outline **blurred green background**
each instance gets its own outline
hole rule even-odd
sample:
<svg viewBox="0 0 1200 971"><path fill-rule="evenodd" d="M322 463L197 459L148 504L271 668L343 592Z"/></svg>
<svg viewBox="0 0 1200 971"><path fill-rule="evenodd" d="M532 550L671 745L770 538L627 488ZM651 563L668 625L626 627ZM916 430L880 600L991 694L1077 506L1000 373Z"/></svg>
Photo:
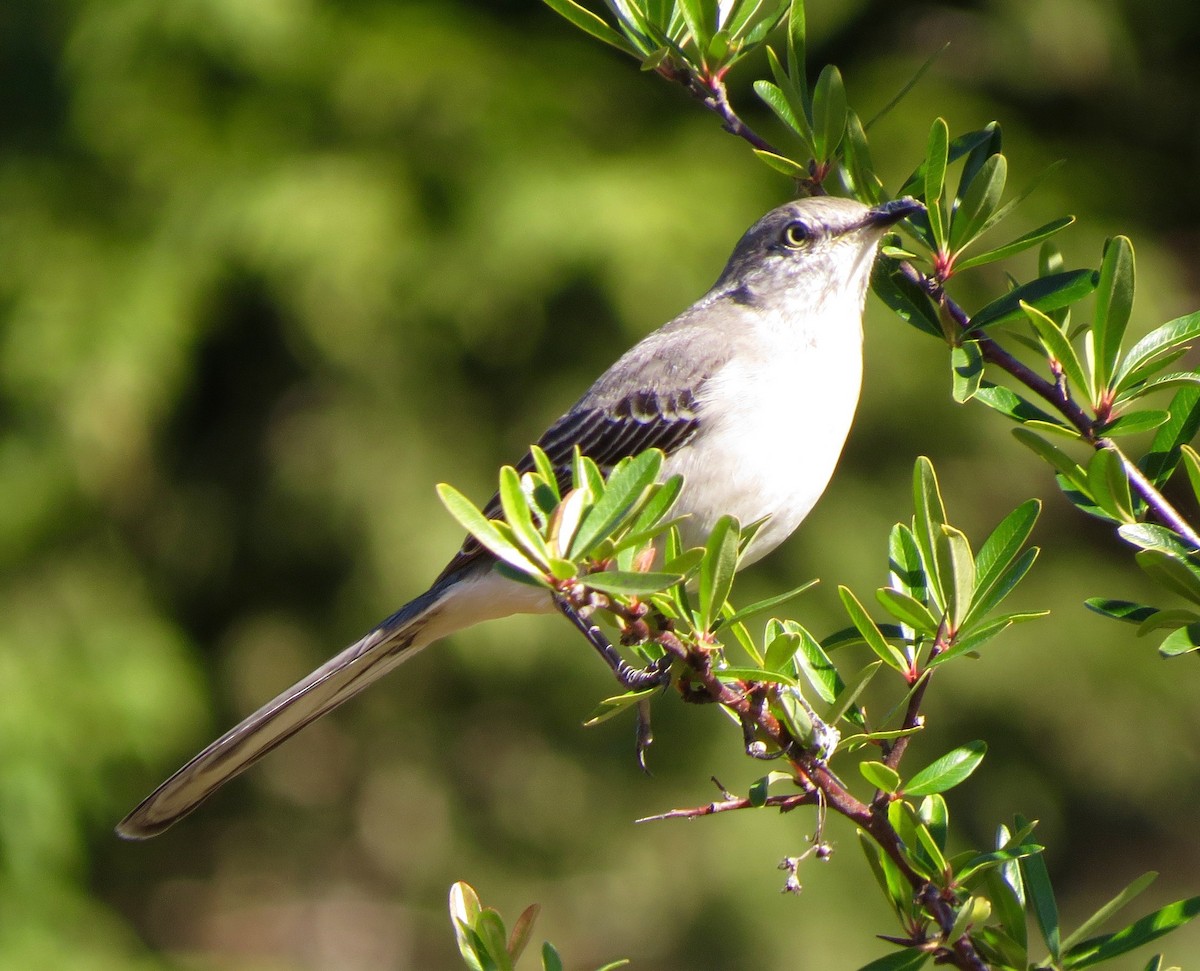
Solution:
<svg viewBox="0 0 1200 971"><path fill-rule="evenodd" d="M499 463L513 458L626 346L688 304L714 280L739 232L791 190L680 92L574 31L537 2L284 0L5 0L0 15L0 968L438 969L459 966L444 907L450 882L464 878L510 917L532 900L545 904L537 936L555 940L574 969L629 955L638 969L851 968L885 949L869 935L894 932L848 827L833 824L834 861L802 867L803 895L784 897L776 861L805 848L813 816L742 813L694 823L631 825L635 817L712 798L711 773L738 791L763 771L740 756L737 732L717 712L658 702L652 779L636 770L628 721L579 726L612 682L581 640L554 618L501 621L454 638L283 748L162 839L133 846L112 836L112 823L199 746L421 590L460 540L432 485L447 480L483 500ZM793 542L744 577L742 601L818 575L826 582L793 608L818 634L839 627L836 582L867 594L884 579L886 529L906 515L913 457L934 457L953 518L977 538L1029 494L1049 499L1037 539L1048 548L1019 599L1054 616L1004 635L980 662L951 665L929 694L930 733L909 751L912 767L977 736L991 741L990 759L950 802L961 832L982 844L1016 810L1039 819L1068 922L1147 868L1164 872L1140 909L1199 892L1196 666L1157 661L1151 644L1082 610L1083 597L1150 595L1107 530L1075 513L992 413L950 402L944 351L871 301L865 398L840 471L823 503ZM1001 120L1018 186L1059 156L1069 161L1005 228L1012 235L1068 210L1083 222L1061 240L1071 266L1096 264L1104 236L1126 231L1138 247L1140 330L1198 306L1199 7L1181 0L998 0L964 3L812 2L812 64L839 63L858 111L869 117L937 47L952 44L917 91L872 132L875 159L893 189L917 161L932 117L944 113L955 132ZM769 135L777 134L747 88L760 64L734 75L733 96ZM1200 931L1190 929L1163 942L1176 964L1200 960Z"/></svg>

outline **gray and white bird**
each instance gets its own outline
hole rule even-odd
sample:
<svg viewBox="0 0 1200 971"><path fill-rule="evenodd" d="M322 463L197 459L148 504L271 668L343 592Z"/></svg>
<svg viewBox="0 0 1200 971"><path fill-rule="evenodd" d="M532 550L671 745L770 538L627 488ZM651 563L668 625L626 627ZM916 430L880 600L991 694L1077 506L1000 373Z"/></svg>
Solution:
<svg viewBox="0 0 1200 971"><path fill-rule="evenodd" d="M681 527L689 544L700 544L720 516L731 513L744 524L766 518L742 564L765 555L788 537L808 514L829 482L851 426L862 382L862 310L877 247L887 228L922 208L915 200L901 199L872 208L841 198L819 197L795 201L769 212L743 235L714 287L684 312L626 352L537 442L555 464L567 470L576 445L603 468L654 446L666 453L662 476L681 475L684 484L672 514L686 516ZM428 589L363 637L220 737L182 767L118 824L117 833L132 840L155 836L192 811L212 793L312 721L329 712L434 641L482 621L515 614L552 611L556 607L548 591L511 581L495 570L493 557L469 539ZM500 515L495 499L487 515Z"/></svg>

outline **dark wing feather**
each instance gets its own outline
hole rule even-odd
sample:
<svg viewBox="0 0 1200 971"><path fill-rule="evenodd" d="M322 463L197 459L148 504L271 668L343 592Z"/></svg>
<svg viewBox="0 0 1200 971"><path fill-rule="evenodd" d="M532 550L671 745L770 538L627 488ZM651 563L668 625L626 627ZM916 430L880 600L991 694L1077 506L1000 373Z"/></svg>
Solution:
<svg viewBox="0 0 1200 971"><path fill-rule="evenodd" d="M606 471L623 458L656 447L668 454L687 444L699 429L700 421L695 394L696 388L667 393L642 389L605 407L579 406L556 421L537 443L554 466L561 491L569 487L574 449L578 446L582 453ZM440 580L489 554L469 536L439 576ZM482 511L490 519L501 518L501 506L498 495L494 495ZM533 470L534 462L527 452L515 468L522 473Z"/></svg>

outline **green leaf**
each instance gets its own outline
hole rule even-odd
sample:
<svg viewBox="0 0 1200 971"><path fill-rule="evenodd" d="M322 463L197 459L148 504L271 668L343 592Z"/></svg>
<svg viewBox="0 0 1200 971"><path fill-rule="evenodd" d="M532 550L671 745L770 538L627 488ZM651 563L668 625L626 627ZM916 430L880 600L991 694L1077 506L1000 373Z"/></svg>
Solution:
<svg viewBox="0 0 1200 971"><path fill-rule="evenodd" d="M1187 386L1200 386L1200 371L1185 371L1164 374L1136 383L1113 399L1118 406L1162 391ZM1174 352L1163 360L1164 364L1171 363L1177 353L1181 357L1183 352ZM1137 372L1136 377L1140 380L1145 372Z"/></svg>
<svg viewBox="0 0 1200 971"><path fill-rule="evenodd" d="M880 659L871 662L847 680L844 687L839 693L836 700L821 718L827 724L834 724L844 716L856 724L862 724L861 716L855 717L851 707L884 663Z"/></svg>
<svg viewBox="0 0 1200 971"><path fill-rule="evenodd" d="M783 630L781 625L768 625L767 643L762 666L767 672L777 672L792 676L796 674L794 659L799 644L799 635L795 632ZM776 632L772 637L772 627Z"/></svg>
<svg viewBox="0 0 1200 971"><path fill-rule="evenodd" d="M1117 369L1113 377L1112 386L1115 390L1123 390L1131 381L1131 376L1150 361L1174 350L1200 336L1200 310L1168 322L1155 329L1135 343Z"/></svg>
<svg viewBox="0 0 1200 971"><path fill-rule="evenodd" d="M738 610L730 616L721 618L718 622L718 626L726 626L733 623L740 622L759 614L772 610L797 597L816 585L818 581L814 579L783 593L752 604Z"/></svg>
<svg viewBox="0 0 1200 971"><path fill-rule="evenodd" d="M991 905L989 901L981 897L971 896L959 909L951 929L946 938L951 941L957 941L973 926L982 927L991 915Z"/></svg>
<svg viewBox="0 0 1200 971"><path fill-rule="evenodd" d="M937 843L939 850L944 852L947 842L949 822L948 817L948 807L943 797L939 794L932 794L923 799L918 809L918 817L921 822L928 830Z"/></svg>
<svg viewBox="0 0 1200 971"><path fill-rule="evenodd" d="M1095 287L1096 274L1090 270L1075 270L1045 276L1019 286L981 309L971 318L967 330L974 331L1018 318L1022 313L1022 302L1045 312L1068 307L1090 293Z"/></svg>
<svg viewBox="0 0 1200 971"><path fill-rule="evenodd" d="M807 708L800 703L798 691L778 690L770 705L771 711L777 716L793 739L806 746L812 742L814 735L813 717Z"/></svg>
<svg viewBox="0 0 1200 971"><path fill-rule="evenodd" d="M889 573L890 585L895 589L910 596L924 604L928 598L927 579L918 544L911 530L902 523L896 523L889 534Z"/></svg>
<svg viewBox="0 0 1200 971"><path fill-rule="evenodd" d="M793 653L794 660L818 696L827 704L832 705L846 688L836 668L820 645L807 629L791 621L784 628L798 638L797 648Z"/></svg>
<svg viewBox="0 0 1200 971"><path fill-rule="evenodd" d="M881 588L876 591L877 598L882 606L897 619L918 633L933 637L936 633L939 625L938 621L924 604L907 594L891 588Z"/></svg>
<svg viewBox="0 0 1200 971"><path fill-rule="evenodd" d="M799 136L807 149L811 150L809 125L803 113L803 107L794 101L798 96L784 88L764 80L754 81L753 87L756 94L776 115L785 126Z"/></svg>
<svg viewBox="0 0 1200 971"><path fill-rule="evenodd" d="M964 190L960 187L960 198L952 217L950 229L950 248L952 252L958 252L974 240L997 209L1005 186L1007 175L1007 161L1004 155L997 153L988 156Z"/></svg>
<svg viewBox="0 0 1200 971"><path fill-rule="evenodd" d="M979 577L977 587L981 589L990 584L1016 557L1028 539L1039 516L1041 508L1041 500L1031 499L1022 503L1006 516L995 528L982 545L976 558L976 563Z"/></svg>
<svg viewBox="0 0 1200 971"><path fill-rule="evenodd" d="M753 153L761 160L771 168L791 178L800 179L806 179L809 175L808 169L803 165L793 160L765 150L753 149Z"/></svg>
<svg viewBox="0 0 1200 971"><path fill-rule="evenodd" d="M904 787L904 791L907 796L914 797L944 792L958 785L971 775L981 762L986 752L986 743L978 740L958 748L943 756L913 776Z"/></svg>
<svg viewBox="0 0 1200 971"><path fill-rule="evenodd" d="M1167 636L1160 645L1158 650L1161 656L1165 658L1175 657L1193 652L1200 648L1200 623L1193 623L1177 629Z"/></svg>
<svg viewBox="0 0 1200 971"><path fill-rule="evenodd" d="M1036 853L1042 852L1043 847L1034 844L1013 848L999 849L975 856L956 873L957 882L964 884L980 874L996 868L1006 863L1023 859Z"/></svg>
<svg viewBox="0 0 1200 971"><path fill-rule="evenodd" d="M774 771L762 777L752 784L748 793L748 800L752 806L760 808L766 804L769 794L770 786L778 782L795 782L794 777L789 773Z"/></svg>
<svg viewBox="0 0 1200 971"><path fill-rule="evenodd" d="M865 761L859 763L859 771L867 781L876 788L887 793L895 793L900 787L900 775L893 769L881 762L875 761Z"/></svg>
<svg viewBox="0 0 1200 971"><path fill-rule="evenodd" d="M908 94L920 81L933 65L936 60L951 46L948 40L943 46L932 54L917 70L890 100L882 107L865 124L865 130L869 130L877 122L888 115Z"/></svg>
<svg viewBox="0 0 1200 971"><path fill-rule="evenodd" d="M713 32L712 25L706 22L708 18L703 0L675 0L676 5L675 9L682 15L698 51L702 52L707 48Z"/></svg>
<svg viewBox="0 0 1200 971"><path fill-rule="evenodd" d="M1011 429L1014 437L1036 453L1060 473L1077 490L1087 493L1088 488L1086 472L1081 465L1056 447L1025 427Z"/></svg>
<svg viewBox="0 0 1200 971"><path fill-rule="evenodd" d="M793 77L802 88L805 83L806 55L806 27L805 4L792 2L790 6L787 33L788 74Z"/></svg>
<svg viewBox="0 0 1200 971"><path fill-rule="evenodd" d="M933 465L928 458L920 456L914 465L913 491L914 513L914 535L926 569L930 592L937 606L944 607L947 603L944 581L937 566L936 551L941 538L941 528L946 522L945 510Z"/></svg>
<svg viewBox="0 0 1200 971"><path fill-rule="evenodd" d="M602 700L592 712L584 723L584 727L590 727L604 722L648 697L657 693L660 689L656 686L638 691L631 691Z"/></svg>
<svg viewBox="0 0 1200 971"><path fill-rule="evenodd" d="M909 279L897 270L895 261L881 257L876 263L871 276L872 289L882 302L913 327L939 339L945 339L937 311L928 295L916 282Z"/></svg>
<svg viewBox="0 0 1200 971"><path fill-rule="evenodd" d="M437 486L438 495L446 509L462 527L498 558L518 571L541 581L542 571L514 543L509 541L493 522L487 519L466 497L451 486L443 483Z"/></svg>
<svg viewBox="0 0 1200 971"><path fill-rule="evenodd" d="M1070 387L1078 394L1088 394L1090 385L1078 356L1064 333L1052 319L1028 303L1021 302L1021 308L1032 325L1043 347L1053 360L1060 365Z"/></svg>
<svg viewBox="0 0 1200 971"><path fill-rule="evenodd" d="M1149 914L1118 932L1090 940L1081 944L1068 954L1063 964L1064 969L1084 968L1107 961L1144 945L1186 924L1200 912L1200 896L1172 903Z"/></svg>
<svg viewBox="0 0 1200 971"><path fill-rule="evenodd" d="M1027 948L1027 927L1023 903L1015 889L1003 876L1004 867L1016 866L1015 861L1001 864L999 868L989 867L983 870L986 887L1002 929L1018 948L1020 957L1010 962L1013 966L1026 967L1025 955ZM977 871L971 871L969 878L974 876Z"/></svg>
<svg viewBox="0 0 1200 971"><path fill-rule="evenodd" d="M507 935L503 921L498 913L489 907L481 911L473 927L484 947L486 957L491 959L492 965L500 971L511 971L512 965L507 949ZM488 968L489 962L485 959L484 964Z"/></svg>
<svg viewBox="0 0 1200 971"><path fill-rule="evenodd" d="M556 950L550 942L547 941L543 943L541 957L542 955L543 971L563 971L563 964Z"/></svg>
<svg viewBox="0 0 1200 971"><path fill-rule="evenodd" d="M1023 424L1034 421L1066 428L1062 423L1006 388L984 381L973 398L1012 420Z"/></svg>
<svg viewBox="0 0 1200 971"><path fill-rule="evenodd" d="M620 34L594 13L572 0L543 0L546 5L589 35L628 54L638 56L639 52Z"/></svg>
<svg viewBox="0 0 1200 971"><path fill-rule="evenodd" d="M501 468L499 479L499 494L504 518L512 530L521 547L523 553L543 571L547 570L551 554L533 521L532 515L520 477L515 468L506 465Z"/></svg>
<svg viewBox="0 0 1200 971"><path fill-rule="evenodd" d="M1159 875L1155 872L1151 871L1141 875L1090 916L1074 931L1062 941L1063 952L1068 952L1148 888Z"/></svg>
<svg viewBox="0 0 1200 971"><path fill-rule="evenodd" d="M1105 424L1101 430L1101 434L1109 438L1132 434L1140 433L1160 427L1170 420L1170 412L1163 410L1139 410L1125 413ZM1200 383L1200 375L1196 379Z"/></svg>
<svg viewBox="0 0 1200 971"><path fill-rule="evenodd" d="M1093 363L1095 384L1092 400L1097 401L1107 388L1116 368L1133 303L1135 280L1134 254L1132 245L1126 237L1118 236L1110 240L1105 250L1096 291L1096 304L1093 324L1094 344L1097 356Z"/></svg>
<svg viewBox="0 0 1200 971"><path fill-rule="evenodd" d="M1075 222L1075 216L1064 216L1050 222L1015 239L1008 243L964 259L956 259L953 267L957 273L976 267L1007 259L1042 242L1061 231Z"/></svg>
<svg viewBox="0 0 1200 971"><path fill-rule="evenodd" d="M971 399L978 391L984 368L984 359L977 341L966 341L951 348L952 392L953 400L961 404Z"/></svg>
<svg viewBox="0 0 1200 971"><path fill-rule="evenodd" d="M948 161L949 138L948 127L944 119L938 117L932 124L927 145L923 199L927 208L927 216L936 251L945 252L947 240L941 203Z"/></svg>
<svg viewBox="0 0 1200 971"><path fill-rule="evenodd" d="M1160 486L1170 478L1179 463L1182 448L1200 432L1200 387L1182 387L1174 396L1169 406L1170 419L1158 429L1148 452L1140 462L1142 469L1156 486Z"/></svg>
<svg viewBox="0 0 1200 971"><path fill-rule="evenodd" d="M528 451L533 461L535 470L543 479L547 488L552 492L556 503L561 500L561 496L557 481L557 476L553 465L544 451L538 445L532 445Z"/></svg>
<svg viewBox="0 0 1200 971"><path fill-rule="evenodd" d="M655 572L620 571L613 570L589 574L583 578L584 584L589 588L610 594L642 597L665 590L682 580L681 574Z"/></svg>
<svg viewBox="0 0 1200 971"><path fill-rule="evenodd" d="M1087 478L1088 492L1102 510L1118 522L1131 523L1136 521L1129 484L1120 456L1111 447L1095 450L1087 468Z"/></svg>
<svg viewBox="0 0 1200 971"><path fill-rule="evenodd" d="M936 549L939 576L945 591L945 603L953 631L958 631L969 610L975 586L976 567L968 539L962 531L947 525L942 525Z"/></svg>
<svg viewBox="0 0 1200 971"><path fill-rule="evenodd" d="M883 956L861 967L858 971L917 971L927 964L931 956L928 951L912 948L906 949Z"/></svg>
<svg viewBox="0 0 1200 971"><path fill-rule="evenodd" d="M449 898L449 908L451 920L460 952L468 967L475 971L483 971L483 967L478 957L472 940L474 936L471 929L478 918L482 908L476 892L469 884L459 881L452 885Z"/></svg>
<svg viewBox="0 0 1200 971"><path fill-rule="evenodd" d="M710 632L729 595L738 561L739 523L733 516L721 516L711 532L705 545L705 556L700 566L699 592L700 624L702 630Z"/></svg>
<svg viewBox="0 0 1200 971"><path fill-rule="evenodd" d="M838 591L844 606L853 624L858 630L867 644L881 659L899 672L906 672L909 667L908 661L899 650L887 642L882 633L850 589L844 586L839 586Z"/></svg>
<svg viewBox="0 0 1200 971"><path fill-rule="evenodd" d="M1085 606L1097 613L1112 619L1140 625L1144 621L1158 612L1157 608L1130 601L1100 598L1085 599Z"/></svg>
<svg viewBox="0 0 1200 971"><path fill-rule="evenodd" d="M651 531L664 523L665 518L670 511L681 490L683 481L681 475L673 475L653 488L630 527L629 536L637 536Z"/></svg>
<svg viewBox="0 0 1200 971"><path fill-rule="evenodd" d="M821 72L814 88L812 101L813 143L817 160L823 162L832 158L841 142L845 131L847 111L847 103L843 80L837 68L828 64Z"/></svg>
<svg viewBox="0 0 1200 971"><path fill-rule="evenodd" d="M961 208L962 200L969 188L974 182L987 161L1001 153L1003 145L1002 131L998 123L993 120L977 133L982 136L967 152L961 169L957 191L955 197L955 210Z"/></svg>
<svg viewBox="0 0 1200 971"><path fill-rule="evenodd" d="M983 622L957 637L950 649L930 660L928 667L932 668L959 656L975 651L985 643L995 637L1014 624L1025 622L1046 616L1050 612L1042 610L1018 612L1000 615Z"/></svg>
<svg viewBox="0 0 1200 971"><path fill-rule="evenodd" d="M865 130L857 114L852 110L848 110L846 120L846 131L843 152L844 163L849 176L852 196L872 206L877 205L884 200L883 186L875 171L870 152Z"/></svg>
<svg viewBox="0 0 1200 971"><path fill-rule="evenodd" d="M912 910L912 894L910 886L892 859L883 853L882 849L864 831L858 830L859 843L869 863L871 870L898 919L904 921Z"/></svg>
<svg viewBox="0 0 1200 971"><path fill-rule="evenodd" d="M1035 547L1026 550L1013 561L996 570L990 570L977 581L975 592L970 609L961 626L962 631L972 631L976 623L983 620L993 610L997 608L1028 572L1039 555L1039 549Z"/></svg>
<svg viewBox="0 0 1200 971"><path fill-rule="evenodd" d="M799 682L791 674L776 670L771 670L764 667L734 666L728 665L718 668L715 672L717 677L726 682L761 682L778 684L793 688L798 687Z"/></svg>
<svg viewBox="0 0 1200 971"><path fill-rule="evenodd" d="M922 827L910 805L904 799L897 799L889 802L886 808L887 819L900 837L902 844L900 848L906 860L912 869L925 878L932 881L943 875L923 848L923 843L919 831Z"/></svg>
<svg viewBox="0 0 1200 971"><path fill-rule="evenodd" d="M1058 911L1043 854L1039 853L1022 859L1021 864L1027 894L1040 932L1054 963L1058 964L1061 960L1061 934Z"/></svg>
<svg viewBox="0 0 1200 971"><path fill-rule="evenodd" d="M602 540L608 537L622 519L626 517L657 477L661 469L664 456L659 449L651 449L631 458L622 460L612 471L595 505L585 513L571 544L568 556L574 560L584 556Z"/></svg>
<svg viewBox="0 0 1200 971"><path fill-rule="evenodd" d="M1137 632L1139 637L1156 630L1167 628L1173 629L1200 622L1200 616L1196 611L1182 608L1157 610L1139 625Z"/></svg>
<svg viewBox="0 0 1200 971"><path fill-rule="evenodd" d="M620 959L618 960L607 963L596 970L597 971L618 971L618 969L628 967L632 962L628 959Z"/></svg>
<svg viewBox="0 0 1200 971"><path fill-rule="evenodd" d="M768 62L775 82L788 104L795 123L786 123L802 141L806 151L813 155L812 132L805 71L803 67L798 74L789 69L785 71L772 49L767 47Z"/></svg>
<svg viewBox="0 0 1200 971"><path fill-rule="evenodd" d="M1184 463L1186 473L1194 495L1200 498L1200 455L1194 449L1187 445L1183 445L1180 449L1180 455Z"/></svg>

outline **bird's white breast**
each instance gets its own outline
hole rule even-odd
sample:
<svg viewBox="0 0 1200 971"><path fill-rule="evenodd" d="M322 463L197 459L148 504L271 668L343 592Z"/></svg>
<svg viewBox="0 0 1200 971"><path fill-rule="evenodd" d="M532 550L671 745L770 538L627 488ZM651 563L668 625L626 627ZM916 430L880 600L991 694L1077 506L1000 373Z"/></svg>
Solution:
<svg viewBox="0 0 1200 971"><path fill-rule="evenodd" d="M770 516L756 538L745 563L767 554L791 534L814 506L830 480L848 434L859 397L862 373L861 300L853 293L848 299L827 301L819 319L781 312L757 317L751 330L738 335L740 348L729 363L705 385L700 396L704 443L699 449L689 445L667 458L664 474L683 474L685 484L676 511L690 516L682 528L689 545L701 543L720 515L734 514L743 525ZM719 468L700 468L701 463L719 463Z"/></svg>

